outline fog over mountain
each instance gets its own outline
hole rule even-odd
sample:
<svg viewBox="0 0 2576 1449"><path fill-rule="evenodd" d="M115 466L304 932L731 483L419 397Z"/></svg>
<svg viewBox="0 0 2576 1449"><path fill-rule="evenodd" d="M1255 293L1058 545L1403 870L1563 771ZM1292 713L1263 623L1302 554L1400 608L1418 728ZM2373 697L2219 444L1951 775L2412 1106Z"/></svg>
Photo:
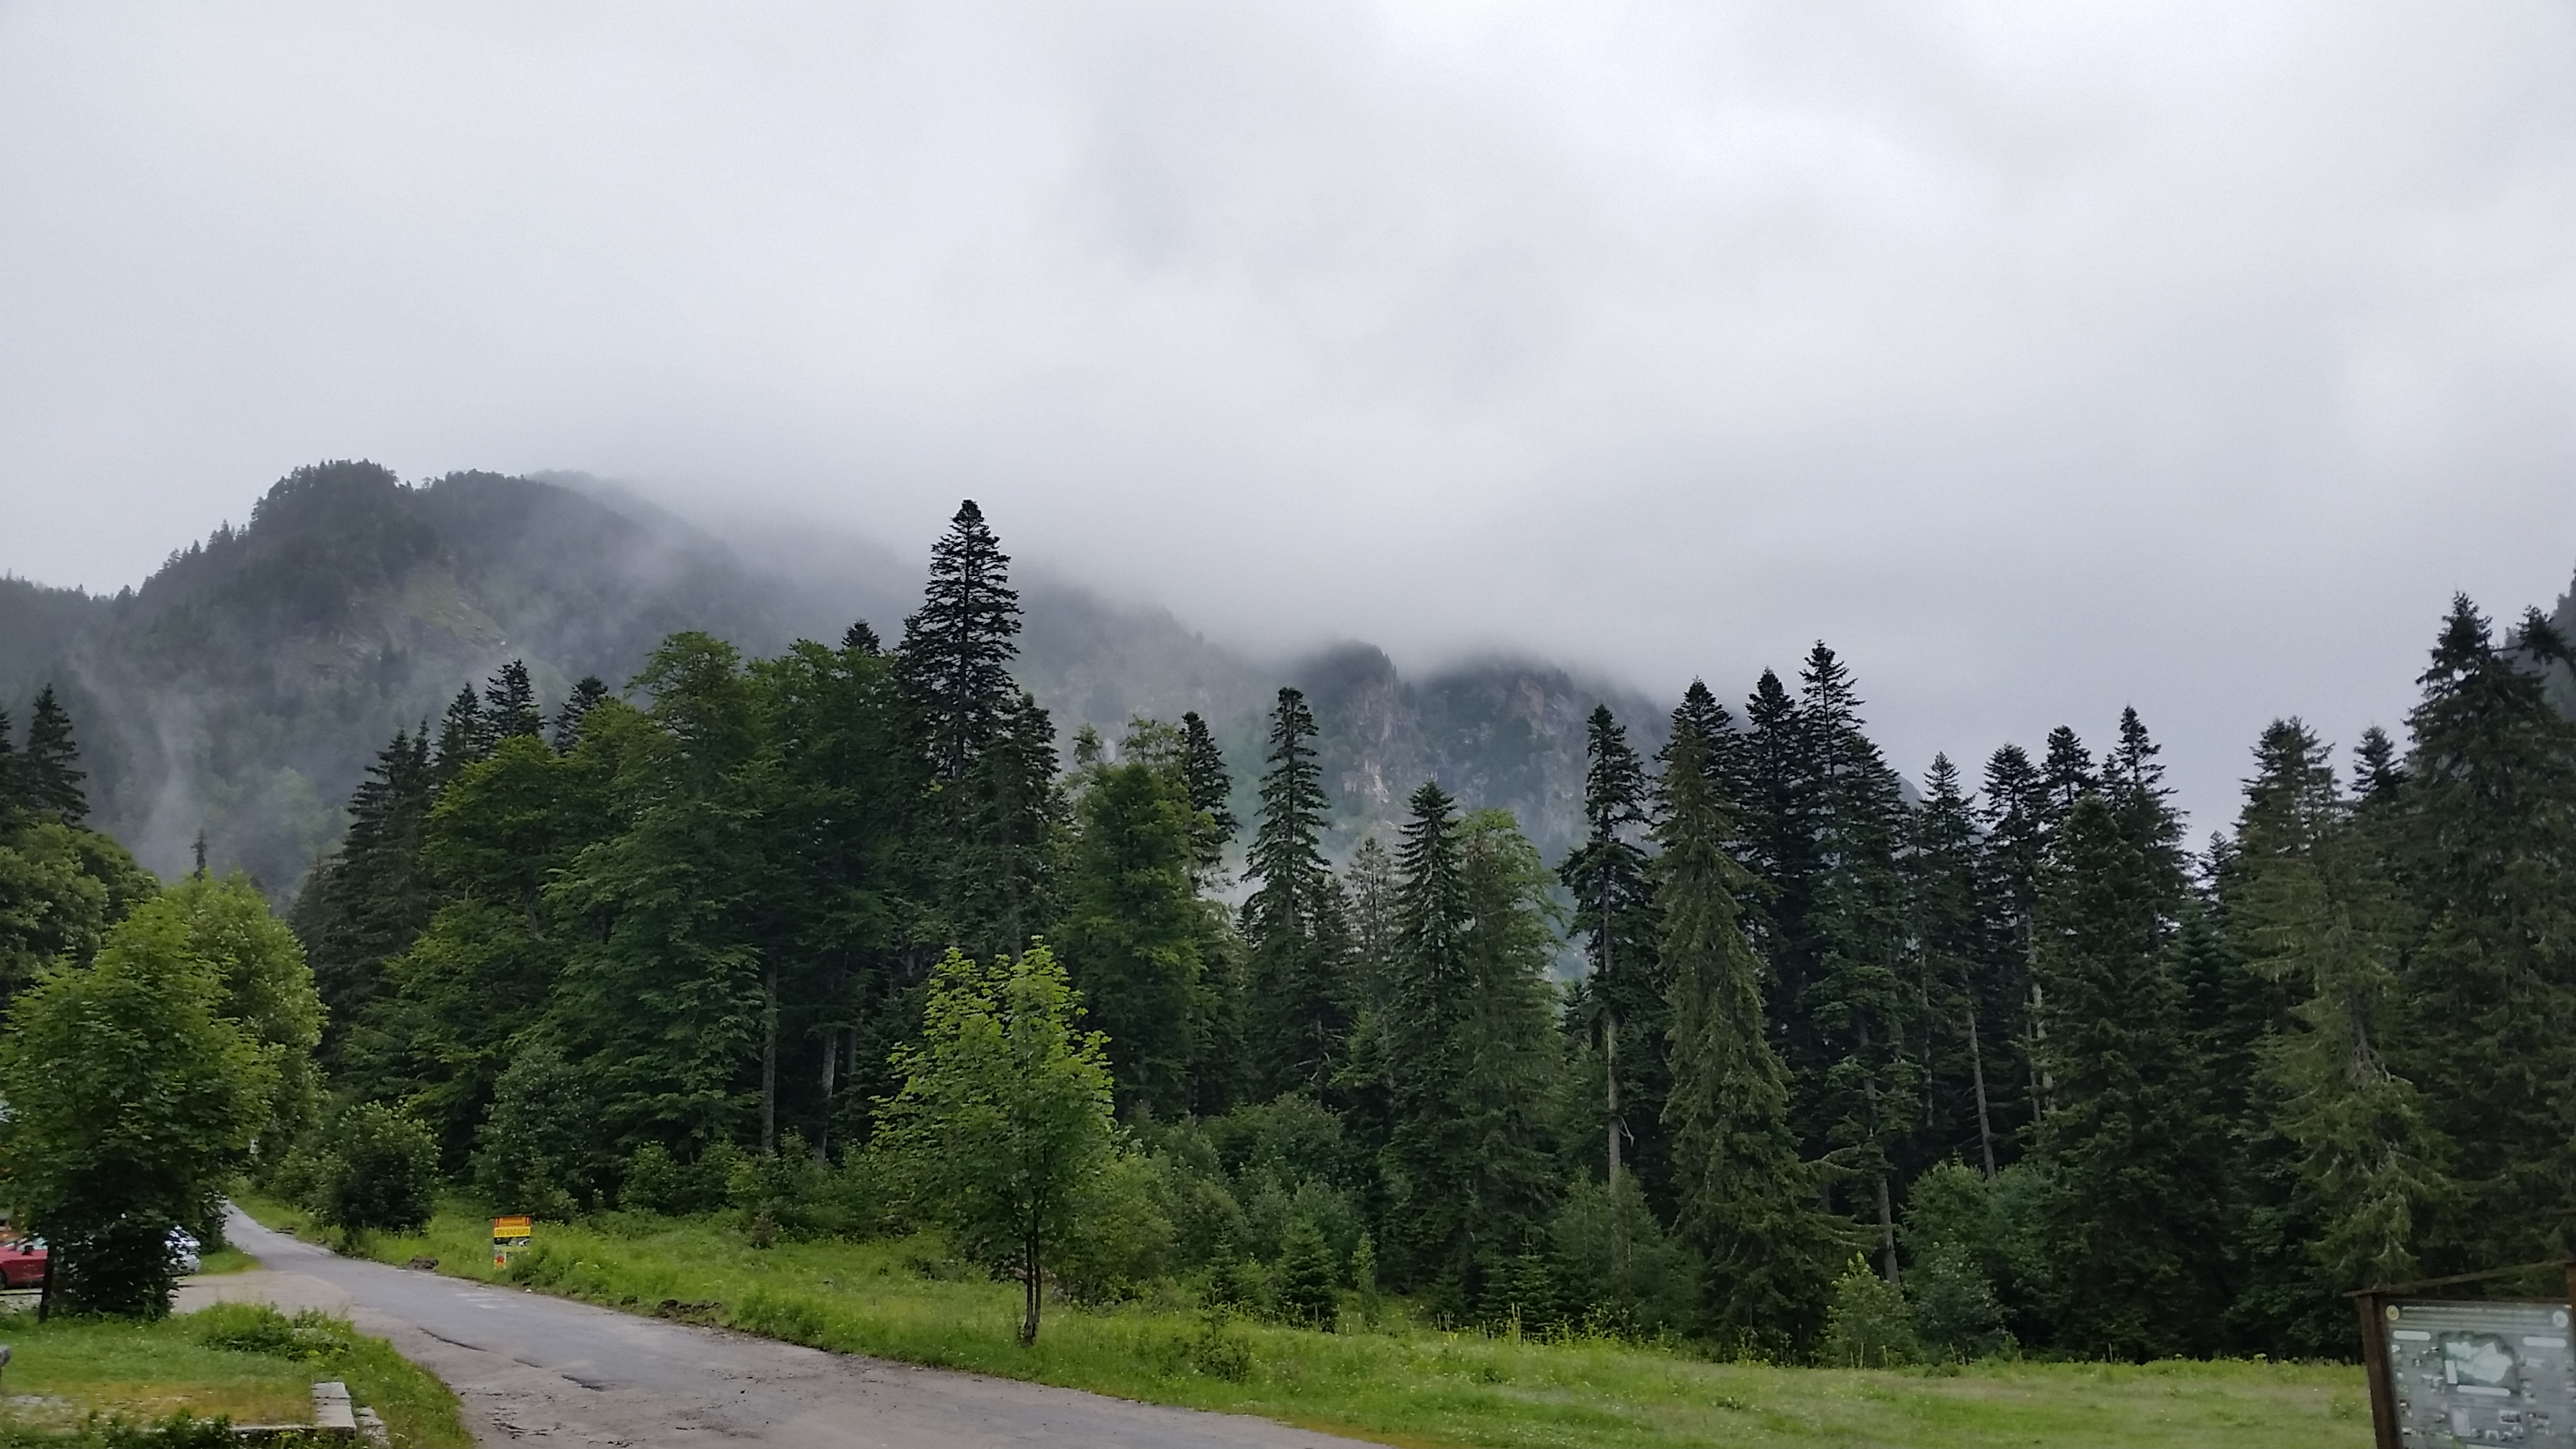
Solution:
<svg viewBox="0 0 2576 1449"><path fill-rule="evenodd" d="M339 837L347 794L393 731L435 725L447 701L510 659L525 659L548 709L585 673L622 685L668 632L703 629L761 655L801 637L837 641L855 619L893 640L918 599L923 564L860 538L747 530L729 543L598 481L567 474L541 481L463 472L410 488L372 463L333 463L300 470L262 496L247 526L188 543L139 587L103 597L0 579L0 706L22 717L37 687L58 683L79 725L100 823L166 876L185 870L201 834L216 869L244 866L281 894ZM1132 717L1202 712L1227 748L1248 819L1264 714L1283 682L1307 688L1318 712L1341 849L1389 819L1413 784L1436 775L1468 803L1513 808L1552 857L1579 832L1583 716L1607 701L1650 742L1660 736L1659 707L1641 695L1542 664L1498 657L1407 677L1380 649L1355 642L1296 658L1264 658L1209 641L1166 611L1118 603L1042 573L1026 582L1020 678L1053 713L1065 737L1088 723L1114 741Z"/></svg>
<svg viewBox="0 0 2576 1449"><path fill-rule="evenodd" d="M2576 459L2576 13L2532 0L2465 7L2359 0L2053 7L1958 3L546 6L140 6L104 3L0 8L0 571L112 591L240 509L242 486L318 456L374 457L414 480L459 467L590 469L704 522L741 514L918 541L969 493L993 509L1024 559L1279 656L1358 637L1415 667L1501 649L1584 663L1665 697L1702 673L1728 692L1826 638L1852 662L1891 760L1907 770L2070 723L2098 746L2125 703L2140 708L2201 827L2224 820L2258 729L2295 711L2337 741L2396 718L2452 590L2501 610L2560 590L2576 540L2565 502Z"/></svg>

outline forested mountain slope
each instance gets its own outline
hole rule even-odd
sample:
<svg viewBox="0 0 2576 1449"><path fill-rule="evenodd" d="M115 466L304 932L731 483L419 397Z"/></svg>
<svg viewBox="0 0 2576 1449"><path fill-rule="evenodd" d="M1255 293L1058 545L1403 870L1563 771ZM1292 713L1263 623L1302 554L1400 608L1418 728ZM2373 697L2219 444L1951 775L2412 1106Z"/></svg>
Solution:
<svg viewBox="0 0 2576 1449"><path fill-rule="evenodd" d="M436 718L457 690L522 657L549 709L584 674L622 685L669 632L698 628L765 655L802 636L834 641L858 617L890 637L919 589L919 567L856 540L792 554L736 546L574 475L543 480L464 472L412 487L372 462L330 462L298 470L259 498L248 523L179 549L141 586L107 597L0 579L0 705L21 716L38 686L55 681L78 727L98 822L165 875L184 868L201 833L214 867L243 866L280 895L338 838L349 793L387 736ZM1248 791L1262 714L1280 683L1304 684L1315 694L1337 798L1336 839L1344 848L1391 815L1412 783L1435 774L1471 803L1512 807L1552 855L1574 838L1581 776L1581 719L1598 697L1649 730L1660 713L1641 698L1587 687L1560 669L1490 661L1408 682L1379 650L1349 645L1299 663L1267 664L1199 637L1164 610L1114 604L1040 570L1027 591L1028 627L1018 673L1067 733L1089 722L1114 735L1131 715L1200 712L1212 722Z"/></svg>

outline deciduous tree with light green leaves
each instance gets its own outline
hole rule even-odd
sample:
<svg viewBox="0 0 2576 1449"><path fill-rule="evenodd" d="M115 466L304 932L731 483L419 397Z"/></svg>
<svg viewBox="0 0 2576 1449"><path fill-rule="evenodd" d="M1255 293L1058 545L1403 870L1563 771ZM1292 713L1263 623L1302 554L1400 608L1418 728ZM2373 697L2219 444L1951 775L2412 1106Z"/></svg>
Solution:
<svg viewBox="0 0 2576 1449"><path fill-rule="evenodd" d="M234 1170L269 1116L279 1068L248 1031L225 1016L227 980L196 937L185 903L167 898L145 905L113 931L92 965L51 969L11 1007L9 1032L0 1042L0 1089L11 1110L0 1139L0 1156L27 1226L48 1238L54 1252L47 1305L156 1318L166 1313L173 1279L165 1240L171 1228L203 1223L226 1172Z"/></svg>
<svg viewBox="0 0 2576 1449"><path fill-rule="evenodd" d="M1039 1332L1045 1267L1076 1235L1085 1188L1112 1158L1112 1087L1103 1035L1079 1027L1080 1004L1064 972L1042 942L1013 959L982 965L952 949L934 970L921 1040L893 1054L904 1086L881 1105L876 1150L885 1153L920 1214L951 1229L960 1248L1009 1266L1025 1285L1020 1343L1033 1345Z"/></svg>

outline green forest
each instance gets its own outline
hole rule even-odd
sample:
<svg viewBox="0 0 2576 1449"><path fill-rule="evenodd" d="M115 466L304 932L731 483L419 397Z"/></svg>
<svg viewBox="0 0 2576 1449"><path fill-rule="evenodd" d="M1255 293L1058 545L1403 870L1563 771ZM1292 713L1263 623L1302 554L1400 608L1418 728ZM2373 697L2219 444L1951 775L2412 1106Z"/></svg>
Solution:
<svg viewBox="0 0 2576 1449"><path fill-rule="evenodd" d="M1825 644L1730 705L1696 682L1661 720L1590 715L1580 838L1550 860L1515 818L1419 780L1392 827L1337 852L1315 709L1297 688L1278 689L1263 739L1231 760L1198 714L1061 733L1012 672L1023 616L1002 545L971 501L934 546L925 594L891 643L865 625L756 658L704 632L671 633L631 681L580 680L552 699L515 663L385 741L349 804L347 835L293 896L291 942L259 936L259 892L202 875L165 894L86 819L73 722L49 692L0 758L0 974L22 1039L88 976L196 952L201 1015L235 1023L252 1097L220 1106L224 1160L350 1224L419 1225L438 1190L557 1220L604 1212L737 1213L754 1236L869 1236L934 1225L1029 1295L1095 1304L1180 1285L1206 1303L1330 1329L1340 1294L1400 1295L1430 1322L1520 1332L1570 1326L1778 1360L1864 1363L1992 1357L2350 1356L2352 1288L2575 1253L2576 733L2549 698L2568 646L2538 612L2501 631L2463 597L2439 623L2403 740L2368 731L2343 759L2294 717L2254 740L2234 829L2192 848L2135 711L2098 750L2067 727L1905 785L1869 738L1862 687Z"/></svg>

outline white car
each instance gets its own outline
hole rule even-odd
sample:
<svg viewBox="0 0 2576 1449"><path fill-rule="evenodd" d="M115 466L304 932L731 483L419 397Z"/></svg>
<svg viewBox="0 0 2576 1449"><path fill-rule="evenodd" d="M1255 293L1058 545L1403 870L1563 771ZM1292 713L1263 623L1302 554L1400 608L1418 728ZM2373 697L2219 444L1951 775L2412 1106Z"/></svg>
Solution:
<svg viewBox="0 0 2576 1449"><path fill-rule="evenodd" d="M173 1272L180 1276L196 1274L201 1270L200 1242L193 1236L182 1229L172 1228L167 1240Z"/></svg>

